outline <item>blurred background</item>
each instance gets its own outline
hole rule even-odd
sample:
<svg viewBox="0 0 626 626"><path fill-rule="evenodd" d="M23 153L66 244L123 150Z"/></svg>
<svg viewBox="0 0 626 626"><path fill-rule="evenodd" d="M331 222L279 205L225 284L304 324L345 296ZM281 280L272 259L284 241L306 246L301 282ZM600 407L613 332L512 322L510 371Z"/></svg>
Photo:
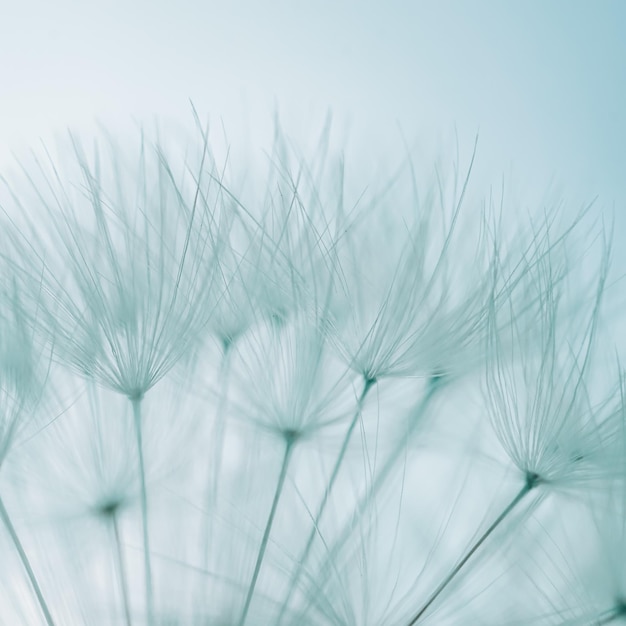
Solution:
<svg viewBox="0 0 626 626"><path fill-rule="evenodd" d="M457 135L465 164L477 132L480 138L474 183L500 185L504 176L507 186L535 201L550 190L580 206L598 196L598 206L615 210L619 219L626 211L626 3L621 0L532 0L521 3L492 0L373 1L369 0L262 1L256 0L215 1L113 0L91 3L74 0L0 0L0 167L8 161L10 154L66 130L88 130L96 120L118 131L145 120L191 121L190 98L204 119L209 114L215 127L225 126L229 140L267 141L276 111L291 136L317 134L330 110L337 136L357 154L376 154L380 160L401 148L403 139L431 157L439 148L449 149Z"/></svg>

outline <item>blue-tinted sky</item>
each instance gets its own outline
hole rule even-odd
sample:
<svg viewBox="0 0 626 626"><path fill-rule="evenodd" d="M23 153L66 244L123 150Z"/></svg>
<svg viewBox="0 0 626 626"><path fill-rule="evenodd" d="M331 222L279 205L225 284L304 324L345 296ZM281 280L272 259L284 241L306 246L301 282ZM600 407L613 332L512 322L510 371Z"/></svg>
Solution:
<svg viewBox="0 0 626 626"><path fill-rule="evenodd" d="M450 136L455 124L465 145L479 129L481 170L496 177L513 169L521 185L542 187L554 176L569 196L586 200L598 194L605 205L626 203L626 2L622 0L494 0L349 2L340 0L288 1L149 1L0 0L0 162L9 149L68 126L86 128L96 116L110 125L153 114L188 118L190 97L201 112L223 116L232 134L246 115L254 133L267 131L275 102L290 125L301 129L311 120L320 121L325 109L331 107L339 124L352 119L353 136L366 137L372 148L395 134L398 122L408 136Z"/></svg>

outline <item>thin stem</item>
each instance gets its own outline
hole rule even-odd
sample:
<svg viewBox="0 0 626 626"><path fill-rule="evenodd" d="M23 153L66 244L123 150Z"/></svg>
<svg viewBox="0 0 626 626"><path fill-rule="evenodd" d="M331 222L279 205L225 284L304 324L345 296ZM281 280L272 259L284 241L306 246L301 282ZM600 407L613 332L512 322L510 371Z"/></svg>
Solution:
<svg viewBox="0 0 626 626"><path fill-rule="evenodd" d="M34 592L36 596L43 615L48 626L54 626L54 621L44 598L42 592L28 558L9 516L8 512L1 497L0 498L0 516L11 538L21 560Z"/></svg>
<svg viewBox="0 0 626 626"><path fill-rule="evenodd" d="M620 603L613 608L602 613L590 626L604 626L626 616L626 606Z"/></svg>
<svg viewBox="0 0 626 626"><path fill-rule="evenodd" d="M533 489L537 483L537 477L529 477L523 487L489 527L471 547L459 562L438 586L418 611L408 624L408 626L414 626L438 597L455 578L474 554L489 537L498 527L514 510Z"/></svg>
<svg viewBox="0 0 626 626"><path fill-rule="evenodd" d="M150 548L148 524L148 508L146 482L142 433L142 422L141 409L142 397L133 396L131 400L137 445L140 477L140 491L143 537L144 559L145 585L146 604L147 614L147 622L149 626L153 623L152 575L151 571Z"/></svg>
<svg viewBox="0 0 626 626"><path fill-rule="evenodd" d="M226 426L226 414L228 399L230 378L231 348L227 347L224 353L219 374L219 386L220 392L216 410L214 435L212 445L214 451L213 462L209 464L209 473L207 479L207 494L206 499L208 512L206 528L201 532L200 543L205 567L208 567L208 562L211 539L211 531L212 513L219 496L220 481L219 477L223 460L224 442Z"/></svg>
<svg viewBox="0 0 626 626"><path fill-rule="evenodd" d="M363 406L366 398L370 390L376 382L376 379L368 378L365 382L363 389L358 400L355 412L346 433L338 456L336 460L323 496L314 519L313 525L309 534L306 545L301 557L298 562L296 570L291 578L285 601L282 606L276 622L279 626L287 609L293 593L299 580L319 529L319 525L329 500L330 495L337 479L350 443L352 436L361 416Z"/></svg>
<svg viewBox="0 0 626 626"><path fill-rule="evenodd" d="M116 551L116 557L119 580L121 594L122 594L124 613L127 626L131 626L132 623L129 604L128 585L125 565L123 555L123 550L119 528L119 525L116 512L112 514L112 526Z"/></svg>
<svg viewBox="0 0 626 626"><path fill-rule="evenodd" d="M232 344L225 342L223 356L220 366L218 387L220 391L216 410L215 423L211 445L214 452L212 462L208 462L206 497L206 504L207 510L206 523L200 523L198 531L199 535L198 540L199 551L205 571L208 570L213 538L213 526L215 518L215 509L219 495L220 483L220 475L223 459L224 445L230 378L230 369L232 349ZM206 592L205 581L200 577L198 581L196 593L198 604L206 601Z"/></svg>
<svg viewBox="0 0 626 626"><path fill-rule="evenodd" d="M242 614L239 622L239 626L244 626L249 610L267 546L278 505L287 475L293 449L296 439L289 436L287 440L280 472L272 504L259 549L253 575L249 587Z"/></svg>
<svg viewBox="0 0 626 626"><path fill-rule="evenodd" d="M404 436L389 456L382 467L377 473L372 483L359 500L350 520L346 523L329 548L320 570L323 580L333 567L333 562L350 537L355 526L375 500L377 495L385 485L402 456L401 452L415 432L431 401L441 384L440 379L432 378L426 392L413 412L409 426Z"/></svg>
<svg viewBox="0 0 626 626"><path fill-rule="evenodd" d="M229 348L224 354L222 364L219 375L219 383L220 393L216 413L215 442L215 453L213 467L213 476L209 481L211 485L209 496L209 502L213 503L217 500L220 482L219 477L223 455L223 444L226 422L225 417L228 401L230 377L231 351Z"/></svg>

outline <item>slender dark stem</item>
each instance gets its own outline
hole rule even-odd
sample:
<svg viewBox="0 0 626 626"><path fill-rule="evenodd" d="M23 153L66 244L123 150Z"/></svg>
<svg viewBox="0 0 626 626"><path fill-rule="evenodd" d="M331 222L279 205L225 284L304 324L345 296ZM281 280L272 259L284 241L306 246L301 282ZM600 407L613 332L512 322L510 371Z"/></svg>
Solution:
<svg viewBox="0 0 626 626"><path fill-rule="evenodd" d="M265 554L278 505L287 475L294 445L296 440L290 437L287 440L280 472L272 504L259 549L253 575L249 587L242 614L238 624L244 626L249 610Z"/></svg>
<svg viewBox="0 0 626 626"><path fill-rule="evenodd" d="M145 585L146 604L147 614L147 622L149 626L153 623L152 575L151 570L150 548L148 522L148 508L144 457L142 431L142 422L141 409L142 397L132 397L131 400L137 445L140 477L140 491L143 537L144 559Z"/></svg>
<svg viewBox="0 0 626 626"><path fill-rule="evenodd" d="M119 528L119 525L116 512L112 514L112 526L116 551L116 557L120 588L122 596L125 618L127 626L131 626L132 622L129 605L128 585L125 565L124 563L123 550Z"/></svg>
<svg viewBox="0 0 626 626"><path fill-rule="evenodd" d="M523 487L489 527L471 547L459 562L438 586L410 621L407 626L414 626L438 597L455 578L474 554L497 528L514 510L531 491L537 485L537 478L528 479Z"/></svg>
<svg viewBox="0 0 626 626"><path fill-rule="evenodd" d="M0 516L11 538L21 560L34 592L36 596L43 615L48 626L54 626L54 621L43 595L38 582L25 551L21 543L1 497L0 500Z"/></svg>
<svg viewBox="0 0 626 626"><path fill-rule="evenodd" d="M376 379L368 378L365 382L363 389L358 400L355 412L347 430L338 456L336 460L323 496L314 519L314 522L308 537L306 545L301 557L298 562L296 570L292 576L285 601L282 606L276 622L277 626L281 623L287 609L290 600L302 573L305 564L307 560L314 542L320 523L341 468L356 426L360 418L365 400L370 390L376 382Z"/></svg>

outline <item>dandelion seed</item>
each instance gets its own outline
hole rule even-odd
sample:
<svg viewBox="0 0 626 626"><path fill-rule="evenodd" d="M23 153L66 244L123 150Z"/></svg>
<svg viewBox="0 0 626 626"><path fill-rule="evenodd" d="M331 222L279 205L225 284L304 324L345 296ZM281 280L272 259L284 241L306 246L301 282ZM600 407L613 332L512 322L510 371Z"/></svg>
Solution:
<svg viewBox="0 0 626 626"><path fill-rule="evenodd" d="M589 459L597 459L598 435L596 414L586 405L585 379L593 345L595 327L606 276L606 261L602 267L591 318L579 349L561 350L557 340L558 296L548 260L544 259L533 266L528 276L539 293L536 301L539 307L537 323L538 351L528 344L528 333L520 333L514 315L511 331L514 335L511 345L517 358L505 359L493 308L491 312L490 354L495 361L488 366L488 391L491 402L494 427L503 446L524 477L524 485L483 534L476 540L408 622L412 626L419 621L496 529L540 486L551 488L569 484L580 484L580 477L589 478L589 470L584 471ZM566 433L575 435L583 453L564 453L564 447L559 445ZM512 373L519 367L519 378Z"/></svg>
<svg viewBox="0 0 626 626"><path fill-rule="evenodd" d="M593 466L602 458L598 451L603 442L599 438L599 421L606 406L590 407L586 382L591 361L600 304L605 282L608 255L603 261L590 319L577 346L568 338L561 338L558 328L560 296L552 277L552 270L547 259L535 267L527 279L535 281L537 317L519 317L513 320L510 330L509 355L502 341L503 332L495 330L496 320L492 312L492 331L489 336L491 361L487 370L487 388L495 432L512 461L524 475L535 475L553 487L573 485L602 471L602 466ZM537 338L537 344L533 343L532 336ZM531 324L530 330L523 324Z"/></svg>

